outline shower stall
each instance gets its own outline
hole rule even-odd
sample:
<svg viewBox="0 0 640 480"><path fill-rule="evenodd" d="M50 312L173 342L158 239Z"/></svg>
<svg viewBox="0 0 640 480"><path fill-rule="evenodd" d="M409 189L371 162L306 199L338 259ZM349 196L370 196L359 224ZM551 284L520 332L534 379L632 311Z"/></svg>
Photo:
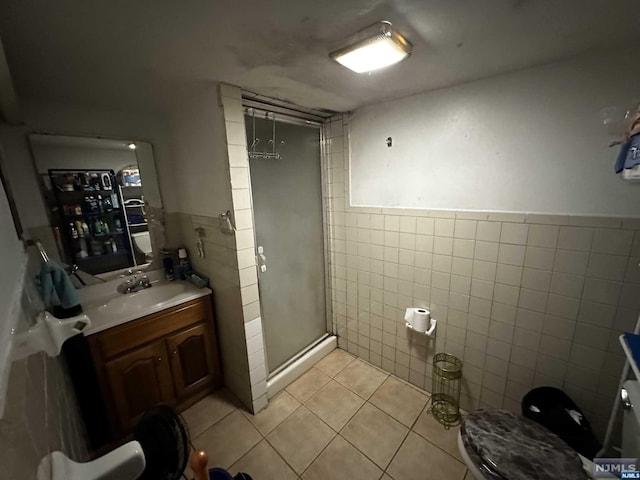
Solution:
<svg viewBox="0 0 640 480"><path fill-rule="evenodd" d="M261 311L268 373L267 388L271 396L309 368L314 362L336 346L336 339L330 333L330 307L326 257L322 157L322 126L320 122L259 108L255 106L245 108L245 123L249 153L250 186L253 205L255 239Z"/></svg>

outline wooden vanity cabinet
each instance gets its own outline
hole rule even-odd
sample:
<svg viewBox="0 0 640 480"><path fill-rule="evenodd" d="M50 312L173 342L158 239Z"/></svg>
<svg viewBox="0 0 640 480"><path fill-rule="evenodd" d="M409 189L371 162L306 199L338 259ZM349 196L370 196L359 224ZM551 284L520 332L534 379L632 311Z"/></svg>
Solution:
<svg viewBox="0 0 640 480"><path fill-rule="evenodd" d="M202 323L171 335L166 338L166 344L169 354L170 364L175 392L178 399L184 399L206 386L214 383L217 370L214 360L215 343L206 325Z"/></svg>
<svg viewBox="0 0 640 480"><path fill-rule="evenodd" d="M131 351L108 362L104 365L106 372L106 379L121 428L125 431L131 431L137 422L146 411L160 404L174 405L176 398L174 391L173 382L167 358L166 351L162 342L156 342Z"/></svg>
<svg viewBox="0 0 640 480"><path fill-rule="evenodd" d="M163 404L174 406L178 411L182 411L222 385L222 379L210 295L89 336L88 341L98 376L98 380L108 411L114 440L131 432L143 414L156 405Z"/></svg>

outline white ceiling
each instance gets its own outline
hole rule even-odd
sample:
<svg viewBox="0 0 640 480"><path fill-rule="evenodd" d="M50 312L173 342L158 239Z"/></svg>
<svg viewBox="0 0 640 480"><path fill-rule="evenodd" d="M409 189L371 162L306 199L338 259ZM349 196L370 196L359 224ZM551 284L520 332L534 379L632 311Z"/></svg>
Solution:
<svg viewBox="0 0 640 480"><path fill-rule="evenodd" d="M634 0L395 0L57 0L1 0L0 5L0 33L20 96L92 106L158 112L211 81L222 81L305 106L345 111L369 104L565 58L592 49L640 43L640 2ZM356 75L330 60L327 53L339 46L340 41L360 29L383 19L391 21L414 45L413 55L401 64L373 74Z"/></svg>

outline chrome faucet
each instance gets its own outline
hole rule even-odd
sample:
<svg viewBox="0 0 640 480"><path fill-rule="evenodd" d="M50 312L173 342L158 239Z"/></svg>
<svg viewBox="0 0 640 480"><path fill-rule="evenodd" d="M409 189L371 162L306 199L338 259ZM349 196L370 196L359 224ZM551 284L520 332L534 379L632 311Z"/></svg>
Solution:
<svg viewBox="0 0 640 480"><path fill-rule="evenodd" d="M147 275L144 275L139 278L134 274L132 279L127 280L120 284L117 289L119 293L127 294L132 293L138 292L138 291L152 287L152 285Z"/></svg>

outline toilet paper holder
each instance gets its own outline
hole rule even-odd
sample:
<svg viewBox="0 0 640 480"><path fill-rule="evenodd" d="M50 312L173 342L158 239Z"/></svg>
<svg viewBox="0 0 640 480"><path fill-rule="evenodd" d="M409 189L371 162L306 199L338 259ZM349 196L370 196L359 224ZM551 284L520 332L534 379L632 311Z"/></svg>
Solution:
<svg viewBox="0 0 640 480"><path fill-rule="evenodd" d="M404 319L405 321L405 326L409 329L418 333L429 336L433 336L435 332L437 324L436 319L430 317L430 313L428 310L421 308L407 308ZM424 321L428 320L429 324L428 329ZM420 323L416 321L416 315L420 318ZM421 326L415 326L417 322Z"/></svg>
<svg viewBox="0 0 640 480"><path fill-rule="evenodd" d="M435 332L437 323L436 319L431 318L430 321L430 328L426 331L419 331L414 329L412 325L408 322L405 323L405 324L407 328L416 332L422 334L429 336L433 336Z"/></svg>

